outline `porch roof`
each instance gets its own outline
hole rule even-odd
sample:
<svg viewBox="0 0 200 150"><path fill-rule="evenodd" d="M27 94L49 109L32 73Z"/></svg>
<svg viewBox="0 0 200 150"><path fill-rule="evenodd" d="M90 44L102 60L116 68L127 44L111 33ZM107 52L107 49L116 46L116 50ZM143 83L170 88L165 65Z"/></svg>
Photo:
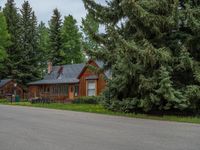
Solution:
<svg viewBox="0 0 200 150"><path fill-rule="evenodd" d="M52 84L72 84L79 83L79 80L75 78L65 78L67 79L62 79L48 80L43 79L43 80L38 81L29 83L29 85L37 85Z"/></svg>

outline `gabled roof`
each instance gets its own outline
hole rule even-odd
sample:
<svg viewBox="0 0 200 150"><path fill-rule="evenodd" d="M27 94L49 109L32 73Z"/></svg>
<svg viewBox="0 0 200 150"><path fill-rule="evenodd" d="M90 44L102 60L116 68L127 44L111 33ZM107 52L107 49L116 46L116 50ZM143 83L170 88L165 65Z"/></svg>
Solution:
<svg viewBox="0 0 200 150"><path fill-rule="evenodd" d="M77 78L77 77L84 67L85 65L85 63L81 63L83 64L77 64L65 65L61 66L63 67L63 70L61 74L60 74L63 80L64 79L73 78ZM59 69L62 67L60 66L53 66L52 71L51 73L46 75L44 78L46 80L56 80L58 78L59 74L58 75Z"/></svg>
<svg viewBox="0 0 200 150"><path fill-rule="evenodd" d="M96 60L98 61L89 60L87 64L91 64L89 63L93 62L100 68L104 68L104 62L102 61ZM104 73L107 78L111 78L111 71L109 70L105 71ZM85 70L86 70L88 66L86 64L85 66L82 70L78 76L78 78L79 80L83 72L85 72Z"/></svg>
<svg viewBox="0 0 200 150"><path fill-rule="evenodd" d="M29 83L29 85L33 85L50 84L58 84L73 83L77 83L80 81L77 78L77 77L84 67L85 65L85 63L81 63L83 64L74 64L59 66L53 66L52 71L51 73L46 75L43 80L38 81Z"/></svg>
<svg viewBox="0 0 200 150"><path fill-rule="evenodd" d="M51 73L46 75L42 80L34 82L29 83L29 85L34 85L51 84L66 84L66 83L70 84L75 83L79 83L79 78L78 78L80 75L84 70L87 67L85 63L80 63L82 64L74 64L59 66L54 66L52 67L52 71ZM100 61L95 61L98 67L102 68L104 64ZM105 72L106 77L110 78L110 72L108 71ZM97 79L94 76L90 78L94 78Z"/></svg>
<svg viewBox="0 0 200 150"><path fill-rule="evenodd" d="M11 81L13 80L11 79L3 79L1 80L0 78L0 88L4 86Z"/></svg>

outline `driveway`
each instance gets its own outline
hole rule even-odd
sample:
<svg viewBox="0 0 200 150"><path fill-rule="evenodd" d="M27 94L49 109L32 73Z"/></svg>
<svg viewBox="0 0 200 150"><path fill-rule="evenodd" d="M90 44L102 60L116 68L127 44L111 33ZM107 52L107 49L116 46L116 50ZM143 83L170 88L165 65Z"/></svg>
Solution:
<svg viewBox="0 0 200 150"><path fill-rule="evenodd" d="M181 123L148 120L127 118L86 113L67 111L53 110L37 108L6 106L0 105L0 150L200 150L200 125Z"/></svg>

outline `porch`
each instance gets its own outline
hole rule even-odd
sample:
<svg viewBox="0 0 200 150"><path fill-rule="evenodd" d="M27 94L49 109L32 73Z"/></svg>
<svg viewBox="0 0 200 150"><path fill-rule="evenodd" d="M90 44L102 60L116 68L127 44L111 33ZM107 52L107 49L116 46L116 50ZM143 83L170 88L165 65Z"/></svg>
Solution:
<svg viewBox="0 0 200 150"><path fill-rule="evenodd" d="M61 102L73 100L75 98L79 96L79 85L77 84L55 84L51 85L44 85L30 86L29 89L30 93L29 94L29 98L38 98L50 100L50 101Z"/></svg>

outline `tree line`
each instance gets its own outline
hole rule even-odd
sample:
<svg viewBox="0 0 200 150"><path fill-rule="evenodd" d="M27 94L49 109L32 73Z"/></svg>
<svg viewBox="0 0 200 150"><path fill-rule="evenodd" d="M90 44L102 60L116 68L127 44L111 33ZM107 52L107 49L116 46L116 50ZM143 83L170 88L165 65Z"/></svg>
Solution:
<svg viewBox="0 0 200 150"><path fill-rule="evenodd" d="M101 24L105 27L105 34L96 34L90 29L91 25L87 23L85 27L90 34L93 40L100 44L102 49L94 51L92 50L88 52L92 57L103 60L105 65L104 69L110 69L112 73L112 77L108 82L108 86L103 95L104 102L104 106L114 111L135 112L162 112L175 111L185 113L189 112L193 114L200 114L200 0L145 0L112 0L108 1L106 6L99 4L92 0L83 0L85 7L94 20Z"/></svg>
<svg viewBox="0 0 200 150"><path fill-rule="evenodd" d="M80 30L77 24L77 22L72 15L65 16L63 21L61 14L57 8L53 10L52 16L48 23L48 26L42 22L38 23L37 18L34 11L28 1L24 1L21 8L17 8L14 0L7 0L7 2L0 12L0 79L5 78L10 78L15 79L19 82L25 85L30 82L40 79L45 75L47 66L47 62L50 61L55 65L61 65L75 63L80 63L85 62L84 47L91 47L90 45L94 46L87 38L87 33L83 35L84 31L84 27L81 28L82 32ZM85 18L85 22L90 22L90 17Z"/></svg>

